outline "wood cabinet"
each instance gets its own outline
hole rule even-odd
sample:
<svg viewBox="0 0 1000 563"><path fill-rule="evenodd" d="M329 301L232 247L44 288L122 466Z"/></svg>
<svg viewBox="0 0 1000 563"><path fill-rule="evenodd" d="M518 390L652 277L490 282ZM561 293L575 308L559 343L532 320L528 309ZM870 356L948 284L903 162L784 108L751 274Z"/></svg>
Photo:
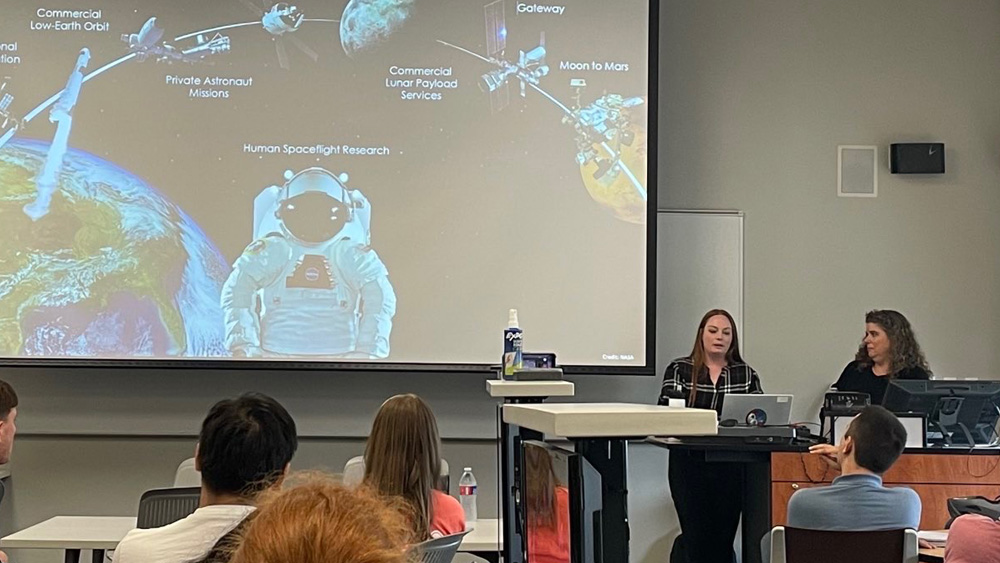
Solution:
<svg viewBox="0 0 1000 563"><path fill-rule="evenodd" d="M886 486L907 486L919 494L922 504L921 529L942 529L949 518L946 503L948 498L963 496L983 496L993 498L1000 494L1000 454L971 454L957 451L953 453L905 453L885 475L883 481ZM773 452L771 459L771 512L773 525L785 525L788 499L799 489L826 485L839 475L822 458L807 453L789 452Z"/></svg>

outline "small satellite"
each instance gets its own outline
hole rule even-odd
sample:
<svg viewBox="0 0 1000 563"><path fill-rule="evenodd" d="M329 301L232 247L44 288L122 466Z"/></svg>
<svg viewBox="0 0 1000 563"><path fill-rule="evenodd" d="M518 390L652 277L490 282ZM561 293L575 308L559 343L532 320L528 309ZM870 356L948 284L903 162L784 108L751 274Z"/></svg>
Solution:
<svg viewBox="0 0 1000 563"><path fill-rule="evenodd" d="M482 90L490 94L491 110L495 113L501 111L509 105L509 80L513 75L520 81L520 97L526 97L526 84L538 85L541 78L548 74L549 68L545 62L546 53L544 32L541 33L539 45L528 51L519 51L517 64L508 61L504 58L506 47L505 0L496 0L484 6L486 29L487 61L499 68L482 75L479 85Z"/></svg>
<svg viewBox="0 0 1000 563"><path fill-rule="evenodd" d="M200 63L210 56L230 51L230 38L217 33L209 39L199 34L196 39L196 45L187 49L180 49L163 41L164 29L158 26L157 17L150 17L136 34L122 34L121 40L128 45L129 51L134 54L141 63L151 57L158 62L172 62L177 61L189 63Z"/></svg>
<svg viewBox="0 0 1000 563"><path fill-rule="evenodd" d="M439 43L466 53L492 65L496 68L482 75L479 84L482 91L490 94L491 112L496 113L501 111L510 104L509 83L511 76L520 81L520 96L526 98L526 90L529 84L545 96L551 97L539 88L540 80L549 73L549 68L545 61L546 53L544 32L541 33L539 45L528 51L519 51L519 56L516 63L506 60L505 56L507 31L505 21L505 0L496 0L484 6L486 25L486 38L487 54L484 56L453 44L440 40Z"/></svg>
<svg viewBox="0 0 1000 563"><path fill-rule="evenodd" d="M21 122L13 116L10 107L15 97L8 91L9 77L4 77L2 84L0 84L0 148L7 143L21 127Z"/></svg>
<svg viewBox="0 0 1000 563"><path fill-rule="evenodd" d="M283 2L275 4L266 10L257 5L251 0L238 0L260 18L263 28L271 35L274 42L279 65L284 69L289 70L290 66L287 49L284 43L285 38L314 62L318 61L319 55L301 40L291 34L298 30L305 19L305 14L296 6Z"/></svg>

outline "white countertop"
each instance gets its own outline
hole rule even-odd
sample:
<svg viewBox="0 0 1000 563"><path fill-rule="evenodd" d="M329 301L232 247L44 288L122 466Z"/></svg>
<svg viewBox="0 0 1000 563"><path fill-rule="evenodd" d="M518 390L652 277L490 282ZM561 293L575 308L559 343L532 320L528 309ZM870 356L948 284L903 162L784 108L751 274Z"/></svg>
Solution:
<svg viewBox="0 0 1000 563"><path fill-rule="evenodd" d="M491 397L560 397L573 396L575 392L575 384L569 381L559 380L527 381L493 380L486 380L486 387Z"/></svg>
<svg viewBox="0 0 1000 563"><path fill-rule="evenodd" d="M475 524L471 532L464 537L463 541L459 548L459 552L498 552L502 548L501 525L499 519L478 519Z"/></svg>
<svg viewBox="0 0 1000 563"><path fill-rule="evenodd" d="M46 549L83 549L114 550L125 535L136 526L137 517L67 516L56 516L0 539L0 547L7 548ZM490 552L499 551L501 544L499 519L480 519L475 524L472 531L465 536L459 550L465 552Z"/></svg>
<svg viewBox="0 0 1000 563"><path fill-rule="evenodd" d="M505 422L538 431L549 435L568 438L717 435L717 419L715 410L685 408L640 404L618 403L564 403L546 404L509 404L503 406L503 417Z"/></svg>
<svg viewBox="0 0 1000 563"><path fill-rule="evenodd" d="M136 526L137 517L61 516L57 516L0 539L0 547L7 548L93 549L113 550L125 535Z"/></svg>

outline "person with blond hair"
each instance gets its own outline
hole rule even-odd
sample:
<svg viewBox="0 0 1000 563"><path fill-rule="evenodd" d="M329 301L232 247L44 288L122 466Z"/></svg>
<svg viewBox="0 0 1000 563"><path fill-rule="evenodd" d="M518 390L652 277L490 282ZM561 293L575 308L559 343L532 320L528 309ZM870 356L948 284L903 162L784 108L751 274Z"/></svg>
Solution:
<svg viewBox="0 0 1000 563"><path fill-rule="evenodd" d="M454 498L435 488L441 471L440 440L436 419L428 404L415 394L405 394L392 397L385 401L376 415L364 454L364 484L386 496L402 498L411 508L412 526L418 541L463 532L465 528L465 515L460 503Z"/></svg>
<svg viewBox="0 0 1000 563"><path fill-rule="evenodd" d="M228 553L228 563L405 563L408 559L408 548L413 539L412 529L403 509L367 487L348 488L325 476L311 476L303 483L265 494L260 500L258 508L242 530L225 549Z"/></svg>

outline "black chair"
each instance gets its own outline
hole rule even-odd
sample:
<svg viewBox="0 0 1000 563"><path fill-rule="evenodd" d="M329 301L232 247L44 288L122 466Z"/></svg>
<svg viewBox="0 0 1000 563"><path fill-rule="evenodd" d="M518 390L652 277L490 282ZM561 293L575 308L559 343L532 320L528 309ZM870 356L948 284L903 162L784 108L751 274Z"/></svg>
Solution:
<svg viewBox="0 0 1000 563"><path fill-rule="evenodd" d="M138 512L137 527L141 529L161 527L181 519L191 514L197 509L200 498L200 488L194 487L190 488L175 488L155 489L147 491L141 496Z"/></svg>
<svg viewBox="0 0 1000 563"><path fill-rule="evenodd" d="M962 515L969 514L976 514L985 516L995 520L1000 520L1000 497L994 499L990 499L980 496L972 497L959 497L947 499L947 506L950 518L944 527L949 530L955 519Z"/></svg>
<svg viewBox="0 0 1000 563"><path fill-rule="evenodd" d="M409 560L414 563L451 563L462 541L469 531L463 532L425 541L411 547Z"/></svg>
<svg viewBox="0 0 1000 563"><path fill-rule="evenodd" d="M865 531L861 532L812 530L777 526L772 530L771 543L771 563L836 563L853 562L876 563L918 563L918 542L916 532L911 530Z"/></svg>

